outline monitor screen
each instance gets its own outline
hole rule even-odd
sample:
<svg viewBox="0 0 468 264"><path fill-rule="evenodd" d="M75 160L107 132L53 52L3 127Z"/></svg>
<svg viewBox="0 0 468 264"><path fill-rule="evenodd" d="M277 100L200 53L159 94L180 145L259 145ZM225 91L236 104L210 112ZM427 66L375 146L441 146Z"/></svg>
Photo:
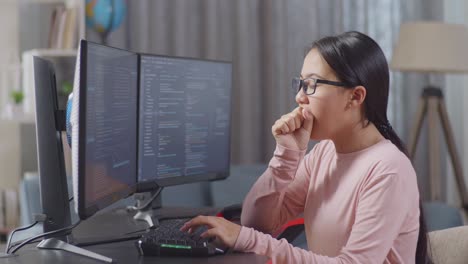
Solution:
<svg viewBox="0 0 468 264"><path fill-rule="evenodd" d="M226 178L229 174L230 150L232 67L231 63L216 61L149 55L140 55L139 119L138 166L138 190L143 191L153 187L155 183L160 186L166 186L199 181L221 179Z"/></svg>
<svg viewBox="0 0 468 264"><path fill-rule="evenodd" d="M101 209L133 193L135 189L137 174L137 139L138 67L138 55L127 51L100 45L85 41L81 41L80 57L79 118L78 190L79 194L78 211L80 218L85 219Z"/></svg>

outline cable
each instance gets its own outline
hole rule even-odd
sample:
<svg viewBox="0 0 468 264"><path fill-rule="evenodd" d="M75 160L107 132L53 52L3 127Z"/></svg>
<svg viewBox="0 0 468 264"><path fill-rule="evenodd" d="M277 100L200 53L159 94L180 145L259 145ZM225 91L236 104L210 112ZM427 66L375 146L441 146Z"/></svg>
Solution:
<svg viewBox="0 0 468 264"><path fill-rule="evenodd" d="M76 223L67 227L52 231L37 235L25 240L10 252L13 254L19 250L19 249L35 240L39 238L42 238L46 236L53 235L63 232L68 231L76 227L81 221L82 220L78 220ZM9 253L8 250L7 253Z"/></svg>
<svg viewBox="0 0 468 264"><path fill-rule="evenodd" d="M36 216L34 217L38 219L43 218L42 220L37 220L32 224L25 227L21 227L14 230L13 230L8 239L7 245L5 249L5 253L9 254L8 253L12 247L14 247L22 243L23 242L12 244L14 245L10 245L14 234L15 234L15 232L27 230L27 229L31 228L40 222L46 221L45 220L45 216L41 215L43 214L34 215ZM69 202L73 201L74 197L75 196L71 196L69 199ZM31 243L34 242L37 242L33 240L29 242Z"/></svg>
<svg viewBox="0 0 468 264"><path fill-rule="evenodd" d="M13 247L19 244L21 242L14 244L12 247L10 244L13 237L13 235L15 232L24 230L28 229L32 227L38 223L42 223L46 221L47 218L45 214L33 214L34 223L29 226L25 227L21 227L13 231L10 237L9 238L8 244L6 248L6 252L8 255L9 250Z"/></svg>
<svg viewBox="0 0 468 264"><path fill-rule="evenodd" d="M7 244L5 249L5 253L9 253L8 252L10 249L10 245L14 234L19 231L23 231L31 228L37 224L38 224L38 221L35 221L34 223L24 227L20 227L13 230L8 239Z"/></svg>
<svg viewBox="0 0 468 264"><path fill-rule="evenodd" d="M130 209L135 210L144 210L149 206L152 204L152 203L157 197L161 192L162 190L162 188L158 188L154 194L149 200L147 203L142 206L138 207L134 206L128 208Z"/></svg>
<svg viewBox="0 0 468 264"><path fill-rule="evenodd" d="M11 248L15 247L19 245L24 241L26 240L23 240L16 243L13 243L11 246ZM40 242L41 240L42 239L38 239L31 241L26 244L31 244L36 242Z"/></svg>
<svg viewBox="0 0 468 264"><path fill-rule="evenodd" d="M68 231L76 227L81 221L80 219L78 222L74 224L67 227L52 231L44 233L37 235L25 240L18 245L11 253L12 254L13 254L25 245L36 241L33 240L47 236L52 235L63 232Z"/></svg>

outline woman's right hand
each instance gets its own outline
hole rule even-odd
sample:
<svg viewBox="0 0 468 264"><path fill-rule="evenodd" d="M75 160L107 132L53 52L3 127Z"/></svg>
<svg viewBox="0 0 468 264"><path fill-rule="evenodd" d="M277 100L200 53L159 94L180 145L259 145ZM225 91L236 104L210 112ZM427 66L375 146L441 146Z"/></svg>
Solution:
<svg viewBox="0 0 468 264"><path fill-rule="evenodd" d="M304 108L298 107L291 112L283 116L275 122L272 128L272 133L275 139L277 144L290 149L299 150L306 150L309 142L313 126L314 119L313 115L306 115L307 119L304 116L302 112Z"/></svg>

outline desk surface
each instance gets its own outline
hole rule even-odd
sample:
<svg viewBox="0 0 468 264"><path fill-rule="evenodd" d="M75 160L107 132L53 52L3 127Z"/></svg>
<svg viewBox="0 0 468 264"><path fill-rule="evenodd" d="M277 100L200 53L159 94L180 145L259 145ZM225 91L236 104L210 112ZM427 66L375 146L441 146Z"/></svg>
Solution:
<svg viewBox="0 0 468 264"><path fill-rule="evenodd" d="M182 257L178 258L172 257L161 258L155 257L143 257L139 255L132 240L123 242L86 247L84 248L111 258L117 263L137 263L141 264L152 263L225 263L231 263L235 264L242 263L260 263L264 264L268 261L266 257L252 254L246 254L236 253L206 258L188 258ZM11 264L23 264L27 263L42 264L60 263L75 264L102 264L102 262L89 258L58 250L40 250L34 247L29 247L18 251L19 255L11 258L0 258L0 263Z"/></svg>
<svg viewBox="0 0 468 264"><path fill-rule="evenodd" d="M267 263L267 257L250 254L234 253L206 258L168 257L164 258L140 256L134 244L134 241L124 241L124 242L87 246L83 248L91 251L111 258L117 263L229 263ZM145 225L141 222L135 223L132 219L132 215L127 214L121 210L116 210L108 213L98 215L81 223L73 233L77 240L86 240L95 237L107 237L111 234L116 235L115 232L120 232L124 233L142 229ZM73 263L87 264L104 263L93 259L58 250L42 250L30 245L18 251L18 255L10 258L0 258L0 263L11 264L37 263L38 264L60 263L75 264ZM182 208L158 210L155 214L160 216L169 217L181 216L185 217L198 214L208 214L215 211L211 208L196 209ZM129 222L135 224L129 226Z"/></svg>

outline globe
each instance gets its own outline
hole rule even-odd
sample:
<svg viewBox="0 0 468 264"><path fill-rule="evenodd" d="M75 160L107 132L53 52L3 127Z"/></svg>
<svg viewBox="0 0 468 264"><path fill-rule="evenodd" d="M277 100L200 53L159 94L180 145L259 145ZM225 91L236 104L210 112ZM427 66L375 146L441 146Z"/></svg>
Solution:
<svg viewBox="0 0 468 264"><path fill-rule="evenodd" d="M109 33L117 29L122 23L124 19L126 12L126 8L124 0L86 0L86 5L85 9L86 15L86 22L88 27L93 29L100 34L104 41Z"/></svg>

